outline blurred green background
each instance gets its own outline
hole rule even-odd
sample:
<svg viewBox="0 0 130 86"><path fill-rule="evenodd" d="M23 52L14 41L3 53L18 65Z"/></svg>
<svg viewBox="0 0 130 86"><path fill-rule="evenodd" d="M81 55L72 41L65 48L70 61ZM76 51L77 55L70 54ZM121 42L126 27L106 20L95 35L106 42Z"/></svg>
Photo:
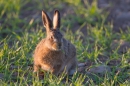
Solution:
<svg viewBox="0 0 130 86"><path fill-rule="evenodd" d="M27 86L31 85L36 86L91 86L129 86L130 84L130 43L130 29L127 25L129 21L125 23L124 21L120 23L120 22L116 23L117 21L121 21L125 19L130 19L123 16L127 15L129 18L129 13L123 14L127 12L120 13L122 9L126 11L129 6L128 0L124 1L120 0L90 0L0 0L0 86ZM44 79L41 80L37 77L32 74L33 68L33 52L37 44L41 39L45 37L46 32L42 22L41 13L42 10L45 10L52 20L53 13L55 9L59 10L61 14L61 31L64 35L65 38L72 42L75 46L77 50L77 58L79 62L83 62L87 63L87 67L83 68L84 69L83 73L76 73L71 77L67 77L65 78L64 73L62 76L56 77L47 73L45 73ZM97 73L87 74L87 71L98 66L101 67L100 65L105 65L112 70L102 75L103 72L100 74ZM117 10L117 5L121 10ZM103 4L101 6L99 2ZM128 6L127 8L123 8L126 6ZM122 26L119 25L124 25Z"/></svg>

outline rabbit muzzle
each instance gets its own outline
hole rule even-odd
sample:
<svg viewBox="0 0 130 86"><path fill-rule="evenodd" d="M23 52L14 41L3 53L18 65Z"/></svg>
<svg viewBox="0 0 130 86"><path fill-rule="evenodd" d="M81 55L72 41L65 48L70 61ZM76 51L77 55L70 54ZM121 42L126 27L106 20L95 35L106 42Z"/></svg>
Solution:
<svg viewBox="0 0 130 86"><path fill-rule="evenodd" d="M62 43L54 43L52 46L53 49L57 51L63 50L62 49Z"/></svg>

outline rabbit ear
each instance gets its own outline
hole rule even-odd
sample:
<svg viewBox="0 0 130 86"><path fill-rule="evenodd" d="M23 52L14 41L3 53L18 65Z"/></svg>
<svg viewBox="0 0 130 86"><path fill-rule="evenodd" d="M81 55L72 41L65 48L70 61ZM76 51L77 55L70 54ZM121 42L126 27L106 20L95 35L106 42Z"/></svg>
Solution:
<svg viewBox="0 0 130 86"><path fill-rule="evenodd" d="M44 26L47 30L48 32L52 27L52 22L48 15L47 15L45 11L42 11L42 19Z"/></svg>
<svg viewBox="0 0 130 86"><path fill-rule="evenodd" d="M57 10L55 10L53 20L53 28L55 29L59 29L60 27L60 12Z"/></svg>

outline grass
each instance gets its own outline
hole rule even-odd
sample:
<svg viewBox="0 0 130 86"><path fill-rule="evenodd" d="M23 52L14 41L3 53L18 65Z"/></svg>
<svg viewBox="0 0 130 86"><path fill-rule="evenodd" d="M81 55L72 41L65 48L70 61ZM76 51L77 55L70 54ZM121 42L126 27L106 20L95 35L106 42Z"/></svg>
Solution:
<svg viewBox="0 0 130 86"><path fill-rule="evenodd" d="M121 39L130 42L130 29L126 32L121 31L121 33L117 33L112 31L112 24L105 24L106 16L107 18L107 13L101 14L102 10L97 8L97 4L94 0L91 5L85 0L84 5L78 0L72 1L74 0L62 0L64 1L57 0L53 1L47 0L42 1L40 0L34 1L36 0L30 0L26 1L20 0L0 0L0 86L5 86L9 85L12 86L27 86L25 85L42 86L46 85L49 86L89 86L93 86L97 85L102 86L115 86L119 85L122 86L126 86L130 85L130 65L129 61L130 57L130 48L126 53L122 54L118 53L119 48L118 47L114 50L111 50L111 43L116 39ZM79 62L84 62L88 61L93 62L93 66L103 64L109 65L113 71L107 73L103 76L96 74L89 75L76 72L72 77L69 76L65 78L64 74L58 77L52 75L47 73L45 73L44 79L41 80L37 77L33 75L32 70L33 59L32 57L35 47L40 40L45 37L45 28L43 28L41 20L41 10L44 9L48 12L52 12L56 8L62 11L63 10L69 9L73 11L72 15L65 13L63 13L67 16L63 16L61 21L62 23L61 29L66 39L70 40L77 48L77 57ZM85 36L81 31L84 26L87 31ZM107 61L100 61L100 56L102 56ZM72 32L72 28L77 28L79 28L76 31ZM119 64L114 63L119 60ZM76 22L79 24L74 27ZM118 72L117 69L121 69ZM68 6L68 8L64 7Z"/></svg>

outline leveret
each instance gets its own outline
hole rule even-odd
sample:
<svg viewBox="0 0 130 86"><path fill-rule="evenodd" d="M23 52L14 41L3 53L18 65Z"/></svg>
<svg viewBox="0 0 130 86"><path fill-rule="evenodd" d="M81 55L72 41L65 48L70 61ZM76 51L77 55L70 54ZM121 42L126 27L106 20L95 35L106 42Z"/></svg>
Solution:
<svg viewBox="0 0 130 86"><path fill-rule="evenodd" d="M76 53L76 49L74 45L64 38L59 29L60 29L60 12L57 10L54 11L53 22L51 20L45 11L42 11L42 19L44 26L46 29L46 38L42 39L38 44L36 47L35 51L34 52L34 72L38 72L40 68L41 69L45 71L48 71L57 76L58 75L62 73L64 70L68 75L72 75L76 70L77 64Z"/></svg>

